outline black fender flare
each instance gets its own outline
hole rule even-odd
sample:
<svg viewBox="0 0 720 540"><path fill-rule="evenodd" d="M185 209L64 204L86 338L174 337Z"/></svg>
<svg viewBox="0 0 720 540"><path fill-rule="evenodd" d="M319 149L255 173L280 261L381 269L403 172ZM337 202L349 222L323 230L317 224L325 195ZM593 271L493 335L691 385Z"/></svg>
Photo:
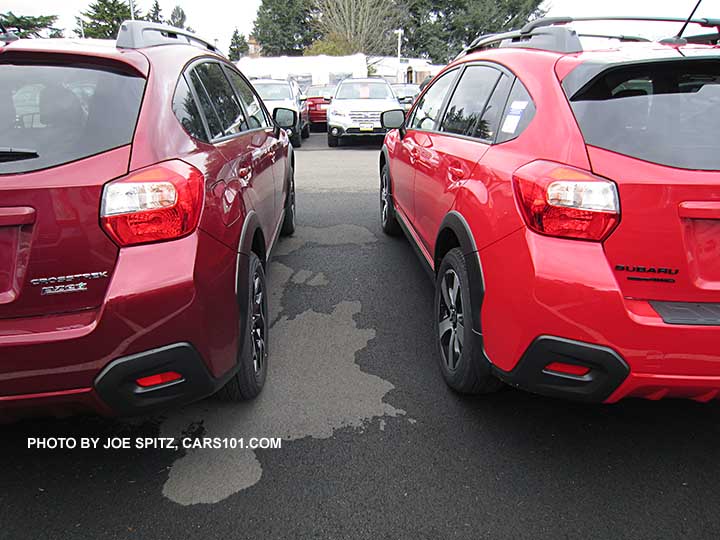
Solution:
<svg viewBox="0 0 720 540"><path fill-rule="evenodd" d="M253 239L257 230L261 230L259 219L255 211L251 210L246 216L243 225L238 246L238 251L236 257L236 265L235 294L238 305L239 324L238 341L238 351L242 351L245 337L244 326L249 315L247 298L250 293L246 290L249 279L249 257L252 250L252 245Z"/></svg>
<svg viewBox="0 0 720 540"><path fill-rule="evenodd" d="M384 158L384 160L385 164L389 164L389 155L388 150L385 144L383 144L380 154L380 158ZM382 159L379 159L378 166L379 164L379 175L382 175ZM392 178L390 184L390 190L392 194Z"/></svg>
<svg viewBox="0 0 720 540"><path fill-rule="evenodd" d="M480 309L477 316L473 318L473 330L482 336L480 316L485 290L484 276L478 250L468 223L464 217L458 212L454 210L447 214L441 223L435 245L437 250L438 243L445 230L450 229L459 241L465 260L469 278L469 288L471 297ZM441 260L434 261L436 273L439 268Z"/></svg>

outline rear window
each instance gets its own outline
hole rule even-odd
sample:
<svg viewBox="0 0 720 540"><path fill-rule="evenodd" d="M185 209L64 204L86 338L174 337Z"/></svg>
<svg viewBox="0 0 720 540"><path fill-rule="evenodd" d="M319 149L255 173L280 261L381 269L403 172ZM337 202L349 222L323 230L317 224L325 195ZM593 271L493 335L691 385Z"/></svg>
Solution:
<svg viewBox="0 0 720 540"><path fill-rule="evenodd" d="M311 86L306 93L307 97L317 97L330 98L334 92L335 88L334 86Z"/></svg>
<svg viewBox="0 0 720 540"><path fill-rule="evenodd" d="M570 103L587 144L658 164L686 169L720 170L720 66L720 62L691 60L630 65L612 68L598 75L570 98Z"/></svg>
<svg viewBox="0 0 720 540"><path fill-rule="evenodd" d="M129 144L132 140L144 91L145 81L142 77L116 71L87 67L51 65L0 64L0 174L25 173L70 162Z"/></svg>
<svg viewBox="0 0 720 540"><path fill-rule="evenodd" d="M381 99L386 100L395 99L390 87L387 83L381 82L348 82L340 85L337 91L336 99Z"/></svg>
<svg viewBox="0 0 720 540"><path fill-rule="evenodd" d="M263 100L269 101L286 100L292 99L291 91L289 85L285 83L265 83L257 84L257 82L254 86L256 90Z"/></svg>

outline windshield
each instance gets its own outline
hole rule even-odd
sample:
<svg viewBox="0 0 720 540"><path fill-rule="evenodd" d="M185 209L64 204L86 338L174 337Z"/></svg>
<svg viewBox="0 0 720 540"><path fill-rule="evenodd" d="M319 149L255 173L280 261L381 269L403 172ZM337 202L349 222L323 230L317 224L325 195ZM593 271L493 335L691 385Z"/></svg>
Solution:
<svg viewBox="0 0 720 540"><path fill-rule="evenodd" d="M280 100L287 100L292 99L289 85L285 83L254 83L255 88L262 99L267 101Z"/></svg>
<svg viewBox="0 0 720 540"><path fill-rule="evenodd" d="M687 169L720 170L720 87L720 62L715 60L685 60L624 66L607 70L588 83L569 100L587 144L658 164Z"/></svg>
<svg viewBox="0 0 720 540"><path fill-rule="evenodd" d="M14 158L0 162L0 174L22 173L67 163L131 143L144 91L145 80L141 77L108 70L60 65L46 65L0 64L0 148L32 151L25 156L16 154Z"/></svg>
<svg viewBox="0 0 720 540"><path fill-rule="evenodd" d="M319 97L328 98L332 97L335 87L333 86L313 86L308 89L306 93L308 97Z"/></svg>
<svg viewBox="0 0 720 540"><path fill-rule="evenodd" d="M388 84L383 82L345 82L340 85L337 92L336 99L381 99L386 100L395 98Z"/></svg>

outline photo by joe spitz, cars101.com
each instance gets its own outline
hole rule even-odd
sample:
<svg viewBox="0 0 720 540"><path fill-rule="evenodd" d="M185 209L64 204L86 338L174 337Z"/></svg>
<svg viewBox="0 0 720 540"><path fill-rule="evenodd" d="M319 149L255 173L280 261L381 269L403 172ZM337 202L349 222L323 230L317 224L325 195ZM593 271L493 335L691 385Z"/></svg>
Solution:
<svg viewBox="0 0 720 540"><path fill-rule="evenodd" d="M131 440L118 430L105 443L90 437L76 448L161 449L168 452L280 450L273 433L223 432L229 417L257 429L294 387L303 398L274 419L282 438L327 437L333 432L293 431L292 412L310 426L323 406L302 407L302 400L342 394L348 381L360 393L346 399L380 409L337 422L352 430L376 417L418 414L389 406L391 389L403 396L403 381L431 374L412 399L433 402L447 395L475 413L513 406L507 395L540 396L559 410L592 402L593 419L616 410L629 399L713 402L720 397L720 50L720 19L699 17L695 0L680 16L534 16L464 43L450 62L435 66L400 58L400 47L413 37L396 30L398 57L367 57L368 73L317 73L306 56L256 52L258 32L250 39L250 60L284 55L285 71L246 70L198 32L133 16L121 23L115 39L32 39L5 21L0 30L0 418L5 429L37 422L72 422L84 417L122 427L133 417L180 415L192 404L204 411L198 434ZM668 35L648 37L615 32L617 25L671 29ZM369 332L349 354L349 372L331 367L344 350L333 343L350 343ZM432 281L381 292L422 268ZM392 340L380 364L371 364L363 349ZM347 291L331 281L350 252L355 260L345 268ZM321 385L300 388L315 366L323 372ZM359 206L349 211L338 202L339 193L352 192ZM302 272L295 266L307 249L319 249ZM372 371L381 365L408 363L406 372ZM27 428L30 448L45 449L35 429ZM296 323L317 319L317 335ZM399 322L408 316L428 322L415 327ZM352 310L347 327L339 326L342 309ZM344 210L362 222L337 222ZM369 178L372 187L351 186L355 178ZM361 210L365 195L372 196L372 212ZM316 177L326 174L336 181L321 185ZM413 315L399 311L403 295ZM375 397L372 384L389 385ZM581 408L569 420L584 423ZM210 418L223 410L225 421Z"/></svg>

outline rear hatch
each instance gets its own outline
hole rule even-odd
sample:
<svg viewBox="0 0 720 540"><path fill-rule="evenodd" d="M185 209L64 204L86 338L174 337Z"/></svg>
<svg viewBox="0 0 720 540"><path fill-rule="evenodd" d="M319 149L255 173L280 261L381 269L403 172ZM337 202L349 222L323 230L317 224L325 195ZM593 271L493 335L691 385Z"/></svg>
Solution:
<svg viewBox="0 0 720 540"><path fill-rule="evenodd" d="M117 258L118 248L99 227L99 213L103 184L128 172L131 143L145 86L145 78L121 63L99 64L91 59L81 62L51 54L0 54L0 214L0 319L59 313L94 308L101 305Z"/></svg>
<svg viewBox="0 0 720 540"><path fill-rule="evenodd" d="M618 187L621 210L621 223L605 243L604 248L625 296L639 299L681 302L720 302L720 146L720 62L716 56L623 64L601 71L570 97L570 102L586 142L593 172L615 181Z"/></svg>

